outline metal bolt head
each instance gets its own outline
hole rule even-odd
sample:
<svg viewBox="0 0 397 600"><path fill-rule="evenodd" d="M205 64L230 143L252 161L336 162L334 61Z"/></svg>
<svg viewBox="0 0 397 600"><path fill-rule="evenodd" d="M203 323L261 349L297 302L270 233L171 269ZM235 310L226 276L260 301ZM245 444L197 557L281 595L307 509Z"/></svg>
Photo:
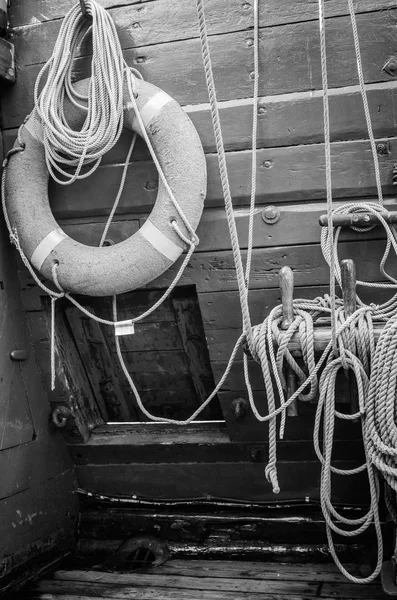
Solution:
<svg viewBox="0 0 397 600"><path fill-rule="evenodd" d="M387 61L383 67L382 70L392 77L396 77L397 73L397 57L395 56L391 56Z"/></svg>
<svg viewBox="0 0 397 600"><path fill-rule="evenodd" d="M253 39L249 38L246 41L246 46L248 47L252 47L254 42Z"/></svg>
<svg viewBox="0 0 397 600"><path fill-rule="evenodd" d="M27 360L28 356L28 354L26 350L22 349L18 349L10 352L10 356L11 360L16 361L23 361Z"/></svg>
<svg viewBox="0 0 397 600"><path fill-rule="evenodd" d="M273 161L271 160L265 160L262 165L264 168L268 168L268 169L272 168L273 164Z"/></svg>
<svg viewBox="0 0 397 600"><path fill-rule="evenodd" d="M262 212L262 218L265 223L270 224L274 224L278 222L280 218L280 212L276 206L270 205L269 204Z"/></svg>
<svg viewBox="0 0 397 600"><path fill-rule="evenodd" d="M261 115L262 115L266 114L266 108L262 106L261 105L258 109L258 114Z"/></svg>

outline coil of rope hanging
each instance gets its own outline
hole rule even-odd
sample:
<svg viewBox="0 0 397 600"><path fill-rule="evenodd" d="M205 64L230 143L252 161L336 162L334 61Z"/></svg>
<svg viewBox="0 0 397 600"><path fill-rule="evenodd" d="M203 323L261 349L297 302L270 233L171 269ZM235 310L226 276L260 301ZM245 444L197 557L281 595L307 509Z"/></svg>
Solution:
<svg viewBox="0 0 397 600"><path fill-rule="evenodd" d="M170 267L187 248L190 256L198 242L195 230L201 217L206 190L206 163L200 139L188 116L174 100L160 89L137 78L125 63L114 23L105 10L93 0L85 0L90 22L81 13L79 4L75 5L64 18L52 56L40 72L35 85L35 110L20 129L14 151L10 154L3 181L3 205L10 233L25 256L47 279L53 279L53 265L57 264L57 278L63 291L92 295L108 295L129 291L150 282ZM67 185L91 175L99 165L103 155L116 143L124 126L144 137L159 173L160 183L155 205L149 218L139 231L119 244L107 247L95 248L78 243L70 238L59 228L51 212L46 188L49 174L60 184ZM75 86L71 84L73 61L79 41L87 32L87 26L93 39L92 77ZM27 170L32 174L29 181L19 175ZM47 77L40 95L38 91L45 73Z"/></svg>

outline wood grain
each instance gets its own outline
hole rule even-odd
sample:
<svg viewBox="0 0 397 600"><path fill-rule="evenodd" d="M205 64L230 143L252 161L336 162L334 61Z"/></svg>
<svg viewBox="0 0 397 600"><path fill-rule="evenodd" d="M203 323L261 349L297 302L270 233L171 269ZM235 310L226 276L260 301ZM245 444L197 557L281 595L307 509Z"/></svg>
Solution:
<svg viewBox="0 0 397 600"><path fill-rule="evenodd" d="M120 7L132 14L134 8L141 17L140 24L145 36L150 34L146 32L151 25L149 21L153 20L153 34L158 32L160 18L174 19L173 15L167 15L165 8L172 7L172 12L178 11L179 25L185 33L187 27L193 35L198 33L193 30L193 23L196 19L196 15L193 11L191 4L188 0L171 1L166 0L97 0L99 4L108 10L114 20L121 12ZM8 12L11 23L14 28L24 25L32 25L54 19L63 18L68 10L74 5L74 0L60 0L55 4L50 0L33 0L26 4L24 0L12 0ZM222 31L228 26L234 30L237 28L244 29L252 26L252 7L248 2L242 5L236 0L220 0L215 4L209 5L206 10L209 36ZM270 26L318 19L317 8L315 4L300 1L292 4L286 0L270 0L266 6L266 11L262 11L260 15L260 26ZM395 0L365 0L354 3L355 13L369 12L397 7ZM325 17L349 14L345 3L341 0L330 0L325 7ZM178 26L173 33L178 34ZM138 12L138 8L144 9Z"/></svg>
<svg viewBox="0 0 397 600"><path fill-rule="evenodd" d="M257 182L257 194L262 203L276 204L289 201L298 202L324 199L325 172L323 143L303 146L294 146L286 148L258 149L257 154L258 177ZM92 215L108 215L118 190L123 165L108 165L99 168L89 179L80 180L74 184L72 190L50 183L49 190L52 210L56 218L86 217ZM335 199L372 196L376 194L376 188L372 157L369 142L365 141L333 142L331 150L333 169L333 192ZM128 170L125 186L118 209L118 215L134 212L149 212L153 207L157 194L158 178L154 163L143 160L134 162ZM231 191L235 207L249 205L251 178L251 154L248 150L227 153L227 161ZM217 158L216 154L207 154L208 184L205 207L221 207L224 203ZM378 157L384 196L395 195L395 189L392 184L393 165L397 160L397 138L389 138L388 143L389 153Z"/></svg>
<svg viewBox="0 0 397 600"><path fill-rule="evenodd" d="M250 283L250 289L265 289L278 287L278 270L285 265L290 266L294 272L296 287L326 285L329 281L329 269L322 255L320 246L315 244L308 244L300 246L279 246L275 248L256 248L252 254L252 271ZM237 290L237 283L233 259L230 251L196 253L192 258L190 264L190 268L186 270L180 281L181 285L195 284L198 292L219 292ZM367 281L378 281L382 278L379 273L379 263L384 251L384 244L375 240L361 243L345 242L339 245L339 258L352 258L356 262L358 279L362 278ZM178 261L167 273L151 283L151 288L165 288L172 280L179 265ZM246 257L246 252L242 251L244 261Z"/></svg>
<svg viewBox="0 0 397 600"><path fill-rule="evenodd" d="M259 101L257 147L275 147L302 144L321 143L323 139L322 91L303 92L261 97ZM358 86L331 89L329 97L331 128L331 141L344 141L358 139L364 139L368 137L361 97ZM226 150L242 150L251 148L252 124L252 98L218 102L224 143ZM388 137L391 133L391 126L394 122L394 106L396 102L397 85L395 81L381 83L367 84L366 89L374 134L376 138ZM185 110L193 122L199 134L205 151L212 152L216 150L209 105L203 104L184 106ZM102 164L113 164L122 163L127 155L131 139L131 132L124 130L118 143L102 158ZM5 151L9 150L16 139L17 129L5 129L4 134ZM148 158L148 152L144 143L139 139L134 150L134 160Z"/></svg>
<svg viewBox="0 0 397 600"><path fill-rule="evenodd" d="M260 96L321 89L321 76L318 26L315 20L260 30L260 53L261 75L259 92ZM158 85L183 105L208 102L199 40L191 39L126 49L124 53L127 64L138 67L145 79ZM218 100L228 100L252 96L253 49L250 41L252 32L232 32L225 34L214 35L211 39L211 48ZM394 43L395 10L357 15L364 75L367 84L390 80L390 76L381 70L395 50ZM331 88L347 86L357 83L356 65L350 17L338 17L327 20L327 51L329 84ZM31 110L33 85L42 63L23 67L18 74L16 85L3 98L3 118L8 127L17 127ZM90 58L78 58L75 64L75 80L89 76Z"/></svg>

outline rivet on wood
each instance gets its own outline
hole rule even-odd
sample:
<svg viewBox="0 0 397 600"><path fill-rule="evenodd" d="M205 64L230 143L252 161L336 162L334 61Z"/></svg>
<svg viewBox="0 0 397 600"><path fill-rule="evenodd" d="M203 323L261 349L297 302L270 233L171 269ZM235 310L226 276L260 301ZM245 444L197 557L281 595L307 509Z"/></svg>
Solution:
<svg viewBox="0 0 397 600"><path fill-rule="evenodd" d="M251 9L251 5L249 3L245 2L244 4L243 2L242 8L245 10L249 10Z"/></svg>
<svg viewBox="0 0 397 600"><path fill-rule="evenodd" d="M262 165L265 168L272 168L273 166L273 161L271 160L267 160L263 162Z"/></svg>
<svg viewBox="0 0 397 600"><path fill-rule="evenodd" d="M258 114L261 115L265 114L266 112L266 108L262 106L258 108Z"/></svg>
<svg viewBox="0 0 397 600"><path fill-rule="evenodd" d="M262 220L268 224L274 224L278 222L280 218L280 212L276 206L270 205L269 204L262 212Z"/></svg>
<svg viewBox="0 0 397 600"><path fill-rule="evenodd" d="M253 39L250 38L246 40L246 43L247 47L252 47L254 42L253 43Z"/></svg>
<svg viewBox="0 0 397 600"><path fill-rule="evenodd" d="M255 73L253 70L250 74L250 79L254 79L255 77Z"/></svg>

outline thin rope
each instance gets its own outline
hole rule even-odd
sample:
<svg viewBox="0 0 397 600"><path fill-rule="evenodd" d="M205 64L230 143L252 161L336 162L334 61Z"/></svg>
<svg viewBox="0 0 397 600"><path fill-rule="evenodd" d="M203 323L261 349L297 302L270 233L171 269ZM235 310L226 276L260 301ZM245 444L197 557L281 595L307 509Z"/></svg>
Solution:
<svg viewBox="0 0 397 600"><path fill-rule="evenodd" d="M333 248L333 230L332 197L331 153L330 134L329 109L329 98L327 68L325 27L324 6L324 0L319 0L319 17L320 39L321 69L323 93L323 109L324 131L325 164L326 186L327 209L328 225L328 237L329 249ZM335 281L335 261L333 252L330 252L330 286L331 308L331 330L333 350L337 356L336 329L336 313L335 298L336 294Z"/></svg>
<svg viewBox="0 0 397 600"><path fill-rule="evenodd" d="M366 91L363 70L360 47L357 25L353 2L353 0L348 0L348 4L351 20L355 50L359 83L363 104L366 122L370 143L373 160L379 205L383 205L383 196L379 163L375 140L374 137L370 113Z"/></svg>

